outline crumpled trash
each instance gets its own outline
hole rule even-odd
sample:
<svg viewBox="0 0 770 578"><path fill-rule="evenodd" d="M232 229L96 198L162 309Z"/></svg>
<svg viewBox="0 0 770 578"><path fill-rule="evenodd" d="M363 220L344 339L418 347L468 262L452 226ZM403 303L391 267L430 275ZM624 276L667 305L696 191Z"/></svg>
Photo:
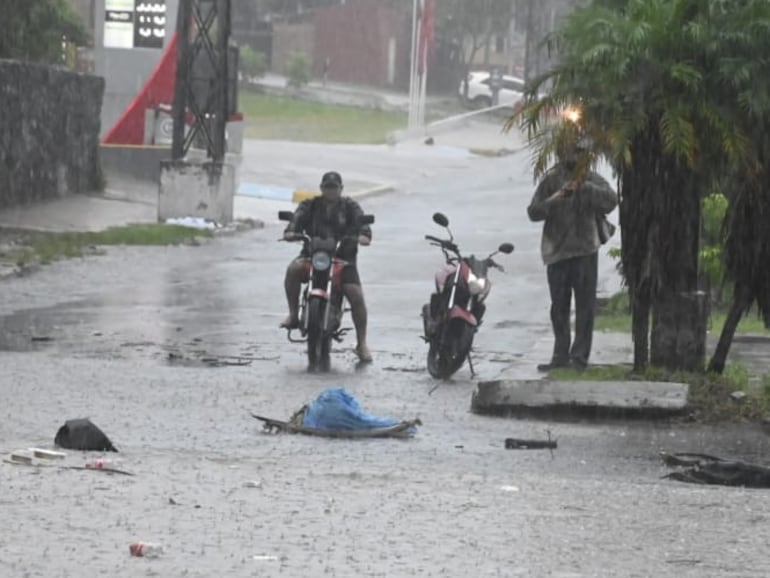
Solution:
<svg viewBox="0 0 770 578"><path fill-rule="evenodd" d="M204 230L213 230L217 228L217 224L202 218L196 217L185 217L181 218L168 218L165 222L166 224L182 226L195 229Z"/></svg>
<svg viewBox="0 0 770 578"><path fill-rule="evenodd" d="M376 416L363 410L356 398L343 388L330 388L323 391L318 397L303 408L301 415L301 427L325 430L351 431L394 427L404 421L387 417ZM410 427L408 431L413 436L416 432L416 427Z"/></svg>
<svg viewBox="0 0 770 578"><path fill-rule="evenodd" d="M116 452L118 451L106 435L94 424L88 418L67 420L63 426L59 428L54 441L56 446L67 449L83 451L105 451Z"/></svg>

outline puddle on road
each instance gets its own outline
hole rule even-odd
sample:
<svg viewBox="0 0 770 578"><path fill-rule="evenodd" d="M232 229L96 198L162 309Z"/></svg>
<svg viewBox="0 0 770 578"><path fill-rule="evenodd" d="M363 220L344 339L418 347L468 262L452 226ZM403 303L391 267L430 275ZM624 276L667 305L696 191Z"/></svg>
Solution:
<svg viewBox="0 0 770 578"><path fill-rule="evenodd" d="M86 301L75 301L59 304L51 307L19 310L11 314L0 317L0 351L17 352L29 352L43 349L67 337L72 328L79 327L91 322L96 318L92 309L100 304Z"/></svg>

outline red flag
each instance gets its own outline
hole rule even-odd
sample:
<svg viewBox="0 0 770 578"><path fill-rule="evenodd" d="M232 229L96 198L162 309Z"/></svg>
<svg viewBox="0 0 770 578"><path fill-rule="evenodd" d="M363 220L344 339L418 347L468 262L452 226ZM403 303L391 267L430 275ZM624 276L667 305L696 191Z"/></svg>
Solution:
<svg viewBox="0 0 770 578"><path fill-rule="evenodd" d="M428 60L434 51L435 41L435 0L423 0L423 7L420 13L420 29L419 46L418 71L420 75L424 74L427 68Z"/></svg>

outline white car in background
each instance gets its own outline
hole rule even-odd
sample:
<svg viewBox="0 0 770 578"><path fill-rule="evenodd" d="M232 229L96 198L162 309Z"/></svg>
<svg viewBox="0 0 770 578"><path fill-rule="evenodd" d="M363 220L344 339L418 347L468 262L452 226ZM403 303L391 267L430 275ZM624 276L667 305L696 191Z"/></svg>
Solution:
<svg viewBox="0 0 770 578"><path fill-rule="evenodd" d="M464 94L464 82L460 82L458 93L461 100L466 106L477 109L490 107L493 103L493 95L491 87L491 73L487 71L474 71L469 73L467 99ZM523 101L525 81L515 76L503 75L501 88L498 95L498 104L515 109Z"/></svg>

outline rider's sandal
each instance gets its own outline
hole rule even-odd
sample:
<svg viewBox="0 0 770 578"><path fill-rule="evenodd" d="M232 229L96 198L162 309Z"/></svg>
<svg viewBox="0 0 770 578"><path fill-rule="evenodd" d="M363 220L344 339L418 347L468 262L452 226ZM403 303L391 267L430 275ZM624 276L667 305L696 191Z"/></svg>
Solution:
<svg viewBox="0 0 770 578"><path fill-rule="evenodd" d="M360 362L365 363L371 363L373 360L372 356L367 346L362 347L358 345L355 350L356 355L359 357Z"/></svg>
<svg viewBox="0 0 770 578"><path fill-rule="evenodd" d="M299 323L299 319L291 317L289 317L280 323L280 328L287 329L298 329L300 324Z"/></svg>

